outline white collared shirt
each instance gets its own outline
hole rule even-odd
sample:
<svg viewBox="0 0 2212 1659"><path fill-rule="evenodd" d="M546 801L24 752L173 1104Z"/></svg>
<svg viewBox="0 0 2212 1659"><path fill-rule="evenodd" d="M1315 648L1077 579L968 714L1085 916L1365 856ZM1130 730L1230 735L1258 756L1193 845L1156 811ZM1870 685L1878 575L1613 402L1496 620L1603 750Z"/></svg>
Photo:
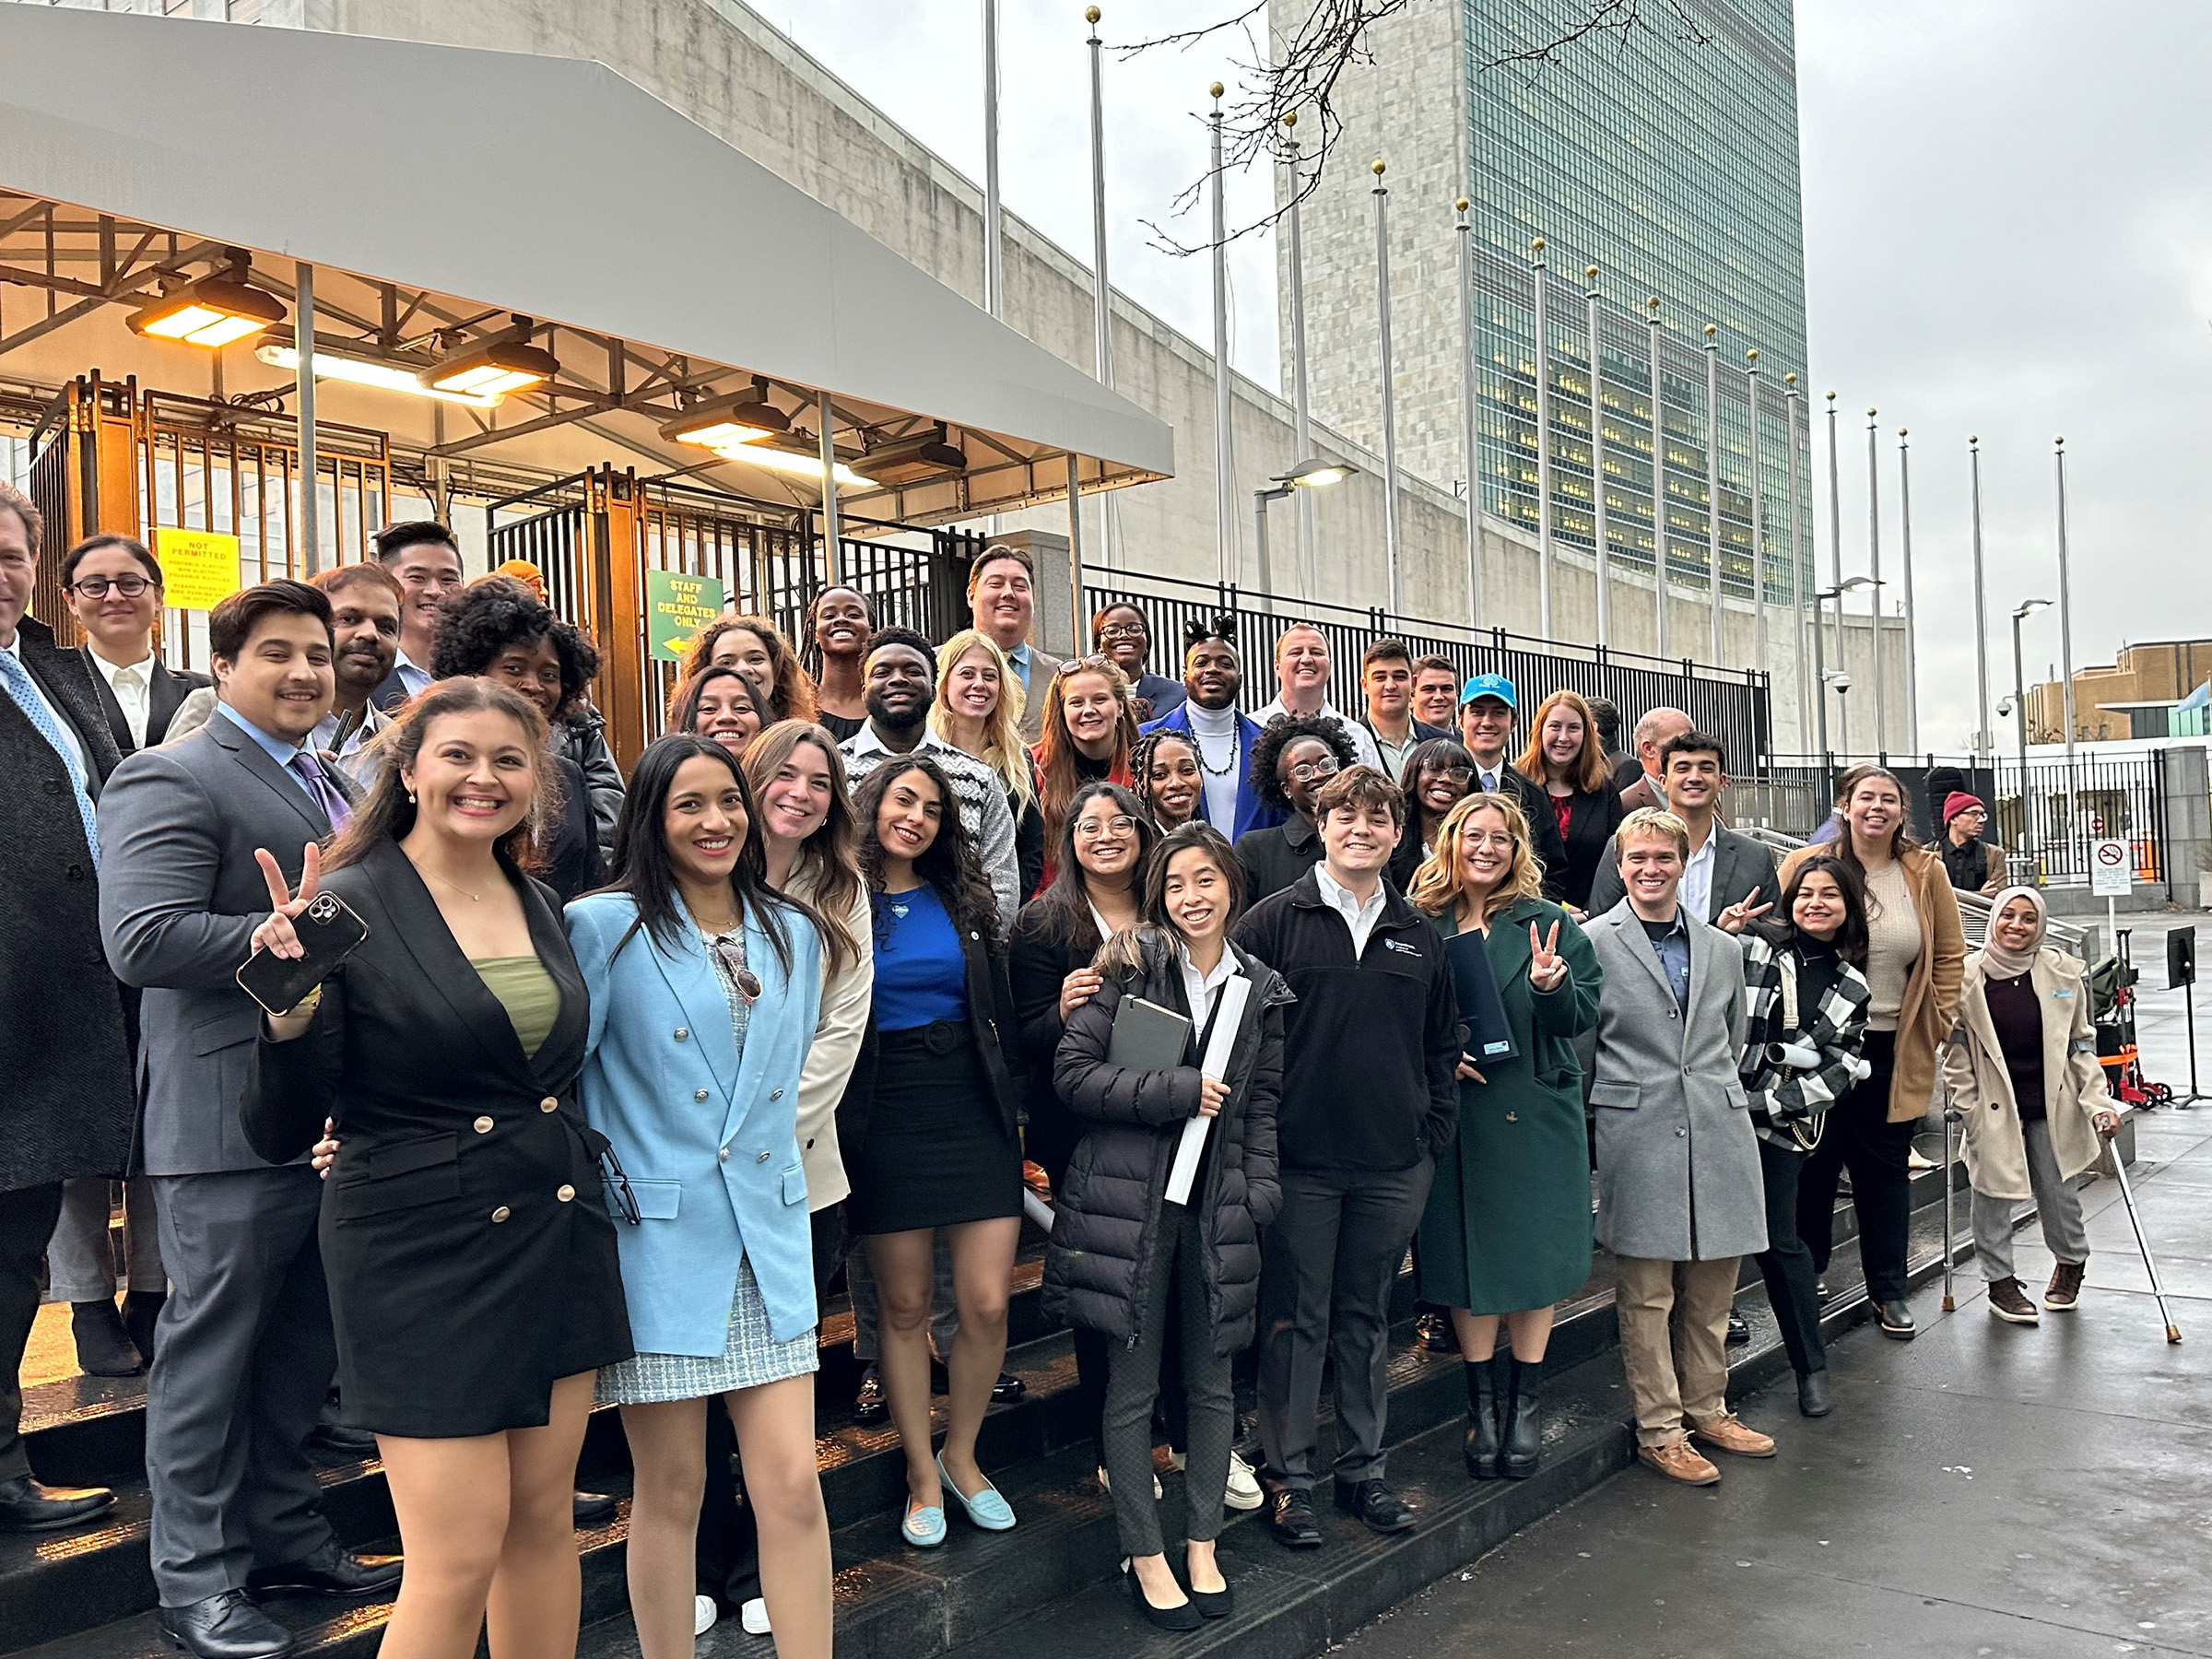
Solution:
<svg viewBox="0 0 2212 1659"><path fill-rule="evenodd" d="M1211 972L1201 973L1194 965L1186 945L1178 941L1177 949L1186 998L1194 1024L1194 1034L1203 1034L1210 1013L1214 995L1226 982L1240 971L1234 953L1224 944L1219 958Z"/></svg>
<svg viewBox="0 0 2212 1659"><path fill-rule="evenodd" d="M418 665L402 650L396 655L394 668L404 688L410 698L419 694L433 683L433 677L429 670Z"/></svg>
<svg viewBox="0 0 2212 1659"><path fill-rule="evenodd" d="M1378 878L1374 892L1363 902L1331 877L1324 862L1313 866L1317 887L1323 900L1343 916L1351 934L1355 959L1360 958L1383 909L1387 894L1387 882Z"/></svg>
<svg viewBox="0 0 2212 1659"><path fill-rule="evenodd" d="M1712 894L1718 837L1717 826L1710 830L1702 845L1691 853L1686 864L1679 891L1681 904L1700 921L1712 922Z"/></svg>
<svg viewBox="0 0 2212 1659"><path fill-rule="evenodd" d="M1476 786L1483 793L1497 793L1500 787L1509 764L1501 758L1496 765L1486 767L1480 761L1476 761Z"/></svg>
<svg viewBox="0 0 2212 1659"><path fill-rule="evenodd" d="M88 743L75 723L55 705L25 665L25 675L33 695L37 696L60 730L67 735L73 746L79 780L88 792L97 776ZM18 628L12 641L3 648L21 662L22 632ZM7 695L5 688L0 688L0 696Z"/></svg>
<svg viewBox="0 0 2212 1659"><path fill-rule="evenodd" d="M1315 714L1336 721L1353 747L1355 762L1383 771L1383 764L1372 733L1363 724L1351 719L1325 700ZM1253 718L1264 728L1276 718L1288 716L1291 713L1279 695L1277 700L1257 712Z"/></svg>
<svg viewBox="0 0 2212 1659"><path fill-rule="evenodd" d="M108 686L123 713L135 748L145 747L150 714L150 680L153 659L151 653L139 662L125 665L113 665L93 649L86 653Z"/></svg>

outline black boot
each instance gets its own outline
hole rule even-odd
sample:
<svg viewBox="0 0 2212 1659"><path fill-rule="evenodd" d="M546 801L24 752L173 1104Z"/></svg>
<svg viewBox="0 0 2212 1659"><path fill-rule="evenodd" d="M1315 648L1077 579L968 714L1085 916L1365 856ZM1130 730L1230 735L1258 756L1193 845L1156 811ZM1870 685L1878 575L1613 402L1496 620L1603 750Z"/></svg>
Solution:
<svg viewBox="0 0 2212 1659"><path fill-rule="evenodd" d="M88 1376L115 1378L139 1375L144 1367L139 1354L127 1334L115 1302L105 1299L72 1303L72 1329L80 1371Z"/></svg>
<svg viewBox="0 0 2212 1659"><path fill-rule="evenodd" d="M1486 1480L1497 1477L1500 1446L1499 1404L1495 1380L1495 1362L1494 1359L1478 1361L1463 1361L1468 1393L1471 1422L1465 1438L1464 1455L1467 1472L1474 1479Z"/></svg>
<svg viewBox="0 0 2212 1659"><path fill-rule="evenodd" d="M166 1298L164 1291L131 1291L126 1294L123 1307L122 1319L124 1329L150 1369L154 1358L156 1324Z"/></svg>
<svg viewBox="0 0 2212 1659"><path fill-rule="evenodd" d="M1509 1479L1526 1479L1536 1471L1541 1451L1541 1421L1538 1386L1543 1362L1524 1362L1508 1356L1508 1394L1504 1407L1503 1441L1499 1462L1500 1472Z"/></svg>

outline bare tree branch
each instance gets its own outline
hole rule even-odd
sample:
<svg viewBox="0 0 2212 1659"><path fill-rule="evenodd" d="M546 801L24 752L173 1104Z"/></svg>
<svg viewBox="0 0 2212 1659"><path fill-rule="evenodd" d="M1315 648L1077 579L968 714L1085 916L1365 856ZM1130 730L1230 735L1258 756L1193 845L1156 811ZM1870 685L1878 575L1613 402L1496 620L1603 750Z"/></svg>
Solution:
<svg viewBox="0 0 2212 1659"><path fill-rule="evenodd" d="M1182 29L1114 50L1121 58L1166 48L1182 51L1232 31L1243 39L1243 55L1232 58L1238 87L1222 107L1223 168L1240 171L1263 159L1278 168L1298 160L1295 190L1268 214L1226 232L1226 243L1270 229L1294 201L1301 203L1315 192L1345 133L1334 97L1346 70L1375 61L1371 41L1374 28L1425 0L1316 0L1277 54L1268 47L1267 0L1245 0L1236 11L1215 21ZM1557 63L1563 52L1606 36L1624 37L1640 30L1657 32L1669 22L1692 44L1709 44L1711 40L1687 9L1688 0L1580 0L1587 14L1542 40L1483 62L1483 69L1522 65L1535 71ZM1211 238L1186 241L1151 219L1144 219L1154 249L1181 257L1212 250ZM1199 205L1210 176L1210 168L1172 198L1172 213L1180 218Z"/></svg>

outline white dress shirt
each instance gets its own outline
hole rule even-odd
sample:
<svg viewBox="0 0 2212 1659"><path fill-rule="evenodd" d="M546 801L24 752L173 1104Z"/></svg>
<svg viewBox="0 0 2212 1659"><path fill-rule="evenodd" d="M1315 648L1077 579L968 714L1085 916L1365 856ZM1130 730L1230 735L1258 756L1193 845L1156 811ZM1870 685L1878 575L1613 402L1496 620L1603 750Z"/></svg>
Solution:
<svg viewBox="0 0 2212 1659"><path fill-rule="evenodd" d="M97 777L88 743L75 723L55 705L26 665L25 675L31 690L60 730L69 737L74 749L74 756L64 756L65 761L74 759L77 769L79 781L89 794ZM22 635L18 629L14 639L4 649L20 662ZM7 695L5 688L0 688L0 696Z"/></svg>
<svg viewBox="0 0 2212 1659"><path fill-rule="evenodd" d="M406 691L410 698L419 694L434 682L432 674L427 669L418 665L402 650L396 655L394 668Z"/></svg>
<svg viewBox="0 0 2212 1659"><path fill-rule="evenodd" d="M1363 956L1365 947L1382 911L1387 894L1387 883L1379 877L1374 892L1363 902L1331 877L1324 862L1313 866L1317 887L1323 900L1343 916L1350 932L1356 959Z"/></svg>
<svg viewBox="0 0 2212 1659"><path fill-rule="evenodd" d="M1337 723L1353 747L1355 762L1383 771L1383 763L1373 735L1365 726L1325 701L1315 713ZM1277 718L1288 716L1290 712L1279 697L1253 717L1263 728Z"/></svg>
<svg viewBox="0 0 2212 1659"><path fill-rule="evenodd" d="M1686 864L1679 889L1679 899L1682 905L1700 920L1711 922L1712 891L1718 838L1714 829L1709 829L1703 844L1691 853Z"/></svg>
<svg viewBox="0 0 2212 1659"><path fill-rule="evenodd" d="M88 650L87 654L105 681L124 714L134 749L145 747L150 714L150 679L153 659L151 653L139 662L124 666L111 663L96 650Z"/></svg>
<svg viewBox="0 0 2212 1659"><path fill-rule="evenodd" d="M1212 971L1201 974L1194 963L1187 946L1178 941L1177 949L1186 998L1194 1024L1194 1039L1203 1034L1209 1018L1215 994L1225 982L1240 971L1234 953L1224 944L1219 958Z"/></svg>

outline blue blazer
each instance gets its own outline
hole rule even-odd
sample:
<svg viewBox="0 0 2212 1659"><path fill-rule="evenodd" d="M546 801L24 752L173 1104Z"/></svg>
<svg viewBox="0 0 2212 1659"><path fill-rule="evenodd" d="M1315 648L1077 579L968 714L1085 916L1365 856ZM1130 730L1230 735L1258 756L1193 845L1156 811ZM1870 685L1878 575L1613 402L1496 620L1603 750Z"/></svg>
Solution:
<svg viewBox="0 0 2212 1659"><path fill-rule="evenodd" d="M1285 821L1285 815L1263 802L1252 785L1252 751L1263 730L1260 725L1240 711L1238 714L1239 750L1238 766L1238 790L1234 826L1229 835L1232 842L1250 830L1272 827ZM1166 729L1189 736L1191 733L1187 704L1140 728L1140 735Z"/></svg>
<svg viewBox="0 0 2212 1659"><path fill-rule="evenodd" d="M714 1357L724 1352L742 1255L750 1260L776 1339L793 1341L817 1324L806 1183L794 1128L800 1072L817 1025L821 982L818 937L803 917L785 912L793 965L785 974L757 916L746 917L747 957L763 989L751 1009L742 1059L721 982L695 932L687 929L674 952L661 948L642 927L622 944L638 912L626 895L599 893L568 906L566 926L591 1000L587 1046L579 1088L586 1117L608 1140L634 1194L641 1222L618 1225L621 1273L638 1351Z"/></svg>

